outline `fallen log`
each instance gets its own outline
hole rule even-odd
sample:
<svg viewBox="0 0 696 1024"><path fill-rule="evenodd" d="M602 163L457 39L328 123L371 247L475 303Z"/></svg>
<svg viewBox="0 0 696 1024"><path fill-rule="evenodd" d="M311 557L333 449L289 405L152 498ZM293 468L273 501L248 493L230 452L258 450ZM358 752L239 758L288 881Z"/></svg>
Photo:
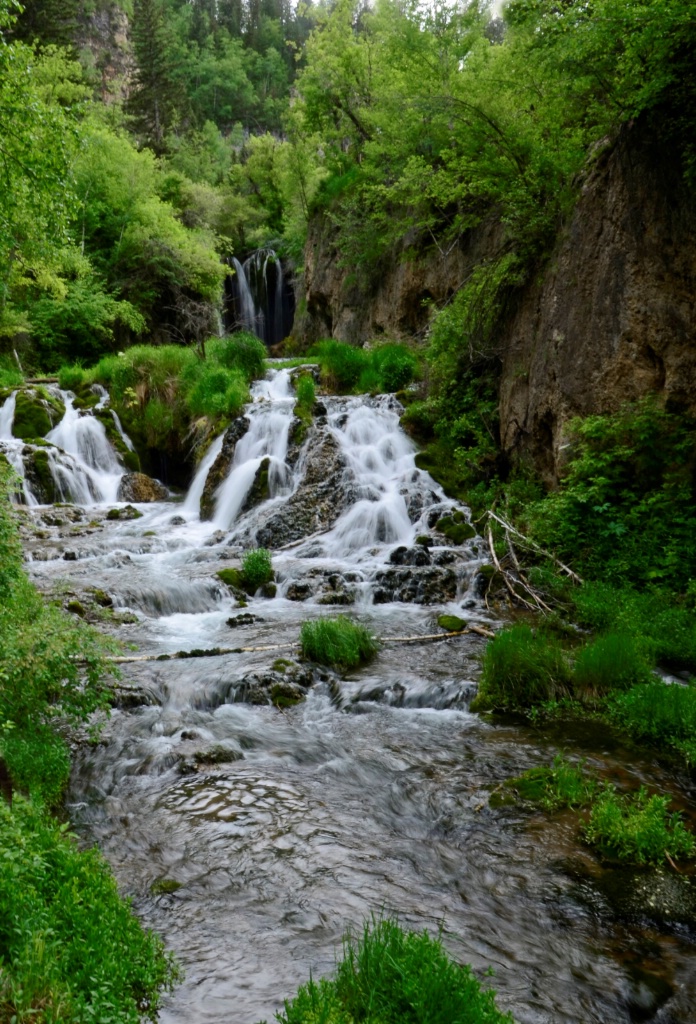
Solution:
<svg viewBox="0 0 696 1024"><path fill-rule="evenodd" d="M229 648L196 649L189 651L181 651L156 655L137 655L113 656L108 659L110 663L117 664L164 661L210 657L217 657L252 652L262 652L293 648L299 648L299 642ZM461 636L467 634L475 634L491 640L496 634L492 631L478 625L472 625L462 630L436 634L418 635L406 637L389 637L375 638L381 643L400 643L431 642Z"/></svg>

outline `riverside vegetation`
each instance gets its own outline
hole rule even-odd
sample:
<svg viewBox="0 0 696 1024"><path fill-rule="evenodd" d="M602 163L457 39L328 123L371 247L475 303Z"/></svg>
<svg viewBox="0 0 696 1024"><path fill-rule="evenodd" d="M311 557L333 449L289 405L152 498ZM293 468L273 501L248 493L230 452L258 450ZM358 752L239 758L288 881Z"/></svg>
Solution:
<svg viewBox="0 0 696 1024"><path fill-rule="evenodd" d="M110 647L103 637L57 607L44 602L24 573L17 527L9 503L11 472L0 464L0 754L15 793L12 805L0 801L0 1013L2 1021L81 1021L87 1019L135 1024L144 1017L155 1019L162 989L171 986L179 974L159 939L144 930L118 890L106 862L95 849L80 851L67 823L55 816L68 780L70 760L66 729L86 722L94 711L107 708L109 697L107 654Z"/></svg>

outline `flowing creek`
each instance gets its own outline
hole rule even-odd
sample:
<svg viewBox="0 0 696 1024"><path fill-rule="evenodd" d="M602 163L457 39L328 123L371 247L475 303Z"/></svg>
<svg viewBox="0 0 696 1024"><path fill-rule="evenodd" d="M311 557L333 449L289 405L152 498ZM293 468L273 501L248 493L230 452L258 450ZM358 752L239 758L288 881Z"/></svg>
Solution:
<svg viewBox="0 0 696 1024"><path fill-rule="evenodd" d="M68 804L84 840L98 842L146 925L158 930L184 967L185 978L163 1005L162 1024L250 1024L271 1017L301 981L330 972L343 932L373 912L395 912L408 927L441 929L449 951L480 973L491 966L500 1004L522 1024L614 1024L650 1020L688 1024L696 1019L696 972L693 966L695 898L691 878L666 872L612 872L579 845L573 818L489 808L488 796L502 782L566 749L587 757L589 765L621 785L663 787L684 807L687 782L598 729L539 731L510 722L491 724L468 712L484 641L474 634L428 644L385 643L375 663L343 678L296 664L293 646L211 657L125 664L126 695L107 724L99 744L79 752ZM302 620L339 611L357 615L384 638L437 633L436 614L446 611L483 625L498 625L481 598L477 569L486 559L480 537L449 548L434 528L438 518L458 508L414 462L414 448L398 426L399 405L391 398L328 398L302 446L293 442L293 394L289 371L273 371L258 385L234 449L220 437L205 456L186 498L138 506L141 519L107 522L122 470L95 417L79 415L64 392L65 418L50 434L65 496L86 508L29 509L24 530L30 572L41 589L86 597L97 587L113 602L117 635L144 655L223 647L272 647L296 643ZM236 565L244 549L257 543L273 548L278 594L251 598L243 610L215 572ZM229 464L216 489L208 522L198 516L207 480L227 451ZM20 443L12 443L10 398L0 412L0 433L21 471ZM308 694L304 702L280 710L267 696L278 685ZM251 501L261 477L266 490Z"/></svg>

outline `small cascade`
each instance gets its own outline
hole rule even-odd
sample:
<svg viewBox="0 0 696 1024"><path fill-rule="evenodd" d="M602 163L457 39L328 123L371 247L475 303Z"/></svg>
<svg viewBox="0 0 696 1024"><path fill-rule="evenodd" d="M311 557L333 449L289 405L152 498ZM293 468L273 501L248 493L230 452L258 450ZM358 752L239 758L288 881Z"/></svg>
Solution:
<svg viewBox="0 0 696 1024"><path fill-rule="evenodd" d="M124 471L99 419L91 415L81 415L74 405L74 396L69 392L61 392L61 397L65 404L65 415L59 424L45 438L72 458L72 464L65 462L56 452L50 452L51 472L64 500L74 500L83 505L95 501L113 502L117 501L118 485Z"/></svg>
<svg viewBox="0 0 696 1024"><path fill-rule="evenodd" d="M17 392L15 390L6 400L0 410L0 440L13 440L12 428L15 412Z"/></svg>
<svg viewBox="0 0 696 1024"><path fill-rule="evenodd" d="M279 343L291 332L294 314L294 300L292 291L283 274L282 261L271 248L256 250L242 263L236 258L232 258L233 273L227 279L227 304L226 326L228 330L243 329L254 333L269 346Z"/></svg>
<svg viewBox="0 0 696 1024"><path fill-rule="evenodd" d="M198 517L200 507L200 503L209 471L220 453L223 445L224 433L215 439L202 459L190 486L184 503L181 511Z"/></svg>
<svg viewBox="0 0 696 1024"><path fill-rule="evenodd" d="M250 428L237 445L229 475L218 490L216 506L213 522L217 528L228 530L236 519L254 483L264 460L268 459L268 494L273 498L290 492L291 479L285 460L287 452L289 431L293 416L294 398L290 385L290 371L271 371L269 379L256 382L252 389L253 404L247 410Z"/></svg>

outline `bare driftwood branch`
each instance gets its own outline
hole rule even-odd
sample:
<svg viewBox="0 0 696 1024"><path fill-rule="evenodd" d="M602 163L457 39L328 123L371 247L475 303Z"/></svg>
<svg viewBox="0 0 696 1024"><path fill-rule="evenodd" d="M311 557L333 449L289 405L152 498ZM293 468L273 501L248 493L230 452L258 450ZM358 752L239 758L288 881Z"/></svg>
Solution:
<svg viewBox="0 0 696 1024"><path fill-rule="evenodd" d="M527 537L491 510L488 510L486 515L499 523L507 533L513 534L521 539L529 547L553 561L559 568L578 584L582 586L583 582L581 577L551 553Z"/></svg>

